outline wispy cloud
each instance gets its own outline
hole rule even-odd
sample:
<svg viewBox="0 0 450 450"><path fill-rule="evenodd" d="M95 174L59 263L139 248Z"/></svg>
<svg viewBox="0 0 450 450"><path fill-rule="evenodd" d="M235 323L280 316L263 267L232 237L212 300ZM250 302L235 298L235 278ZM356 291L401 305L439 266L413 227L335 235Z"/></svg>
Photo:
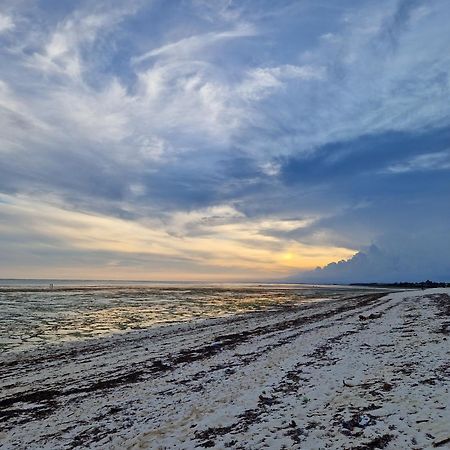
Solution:
<svg viewBox="0 0 450 450"><path fill-rule="evenodd" d="M43 198L0 196L2 222L0 228L3 237L14 251L30 252L39 254L54 250L80 252L86 255L103 252L108 261L118 257L125 261L132 255L139 255L142 261L154 262L161 258L181 260L196 266L209 266L222 267L225 276L236 277L243 270L242 277L249 277L249 273L258 273L265 277L294 268L300 263L307 268L320 264L331 254L335 257L349 256L352 252L346 249L302 245L293 241L288 242L263 233L268 228L285 230L305 226L306 221L283 221L272 219L253 222L229 206L219 206L182 214L178 213L170 217L166 223L156 219L147 218L139 222L79 211L69 211L54 201ZM25 225L19 230L10 223L20 221ZM33 236L32 243L26 236ZM6 244L0 240L0 246Z"/></svg>
<svg viewBox="0 0 450 450"><path fill-rule="evenodd" d="M6 15L0 14L0 34L5 33L14 29L15 25L12 18L11 17Z"/></svg>
<svg viewBox="0 0 450 450"><path fill-rule="evenodd" d="M171 58L190 58L198 56L198 53L214 45L226 40L257 36L257 30L250 24L241 24L236 27L229 30L217 32L212 32L190 36L149 51L141 55L132 58L132 62L136 64L155 57L161 56Z"/></svg>
<svg viewBox="0 0 450 450"><path fill-rule="evenodd" d="M428 153L417 156L408 160L389 166L386 170L388 173L397 174L405 173L415 171L446 170L450 169L450 151L444 151L442 152Z"/></svg>
<svg viewBox="0 0 450 450"><path fill-rule="evenodd" d="M82 246L73 231L66 235L56 227L69 252L87 255L89 246L98 238L98 251L129 255L146 245L128 236L146 234L158 244L154 253L177 259L177 268L204 267L208 258L216 268L232 267L241 255L248 274L253 267L287 271L345 257L386 231L392 232L410 222L412 228L420 228L414 217L427 204L435 225L447 219L437 208L449 195L445 179L448 166L449 74L447 2L439 0L427 3L398 1L348 2L325 7L322 2L285 2L282 8L272 2L180 2L177 8L167 4L135 1L125 6L104 0L95 3L63 4L51 10L49 5L8 2L0 16L0 191L31 217L40 215L32 200L75 214L86 214L100 226ZM121 239L112 229L121 229L132 252L108 246L98 229L109 228L112 241ZM52 237L22 226L23 232L49 243ZM13 231L20 217L9 214L6 224ZM211 247L221 249L222 259L212 254ZM74 222L88 220L74 215Z"/></svg>

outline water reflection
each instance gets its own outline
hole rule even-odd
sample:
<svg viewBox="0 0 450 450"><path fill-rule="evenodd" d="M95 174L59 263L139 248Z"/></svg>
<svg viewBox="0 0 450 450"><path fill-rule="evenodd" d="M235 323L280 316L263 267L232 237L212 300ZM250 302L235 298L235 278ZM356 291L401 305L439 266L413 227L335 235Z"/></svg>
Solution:
<svg viewBox="0 0 450 450"><path fill-rule="evenodd" d="M0 288L0 351L19 351L49 343L87 339L109 334L145 328L158 324L224 316L251 311L261 311L353 294L355 289L288 286L260 285L259 286L169 287L128 286L120 287L115 286L94 288L74 287L51 290L47 289Z"/></svg>

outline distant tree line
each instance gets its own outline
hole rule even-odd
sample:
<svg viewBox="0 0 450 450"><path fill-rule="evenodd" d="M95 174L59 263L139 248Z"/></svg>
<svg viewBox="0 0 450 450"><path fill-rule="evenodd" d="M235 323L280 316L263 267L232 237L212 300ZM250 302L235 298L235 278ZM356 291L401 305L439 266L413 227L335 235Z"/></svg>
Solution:
<svg viewBox="0 0 450 450"><path fill-rule="evenodd" d="M352 283L351 286L371 286L375 287L398 288L406 288L418 289L441 288L445 288L450 287L450 283L442 282L436 282L429 280L419 282L406 282L384 283Z"/></svg>

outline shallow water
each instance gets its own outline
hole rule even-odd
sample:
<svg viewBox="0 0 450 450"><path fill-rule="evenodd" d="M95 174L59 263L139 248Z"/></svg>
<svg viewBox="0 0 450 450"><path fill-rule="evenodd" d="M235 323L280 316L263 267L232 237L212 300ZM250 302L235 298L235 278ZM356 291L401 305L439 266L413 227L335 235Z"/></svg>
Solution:
<svg viewBox="0 0 450 450"><path fill-rule="evenodd" d="M19 282L3 280L0 284L0 352L20 351L53 343L65 341L83 340L136 329L143 329L160 324L231 315L245 312L267 310L316 301L350 295L355 292L356 288L307 286L303 285L261 285L243 284L215 285L171 284L157 285L150 283L72 282L54 282L54 289L50 288L47 281Z"/></svg>

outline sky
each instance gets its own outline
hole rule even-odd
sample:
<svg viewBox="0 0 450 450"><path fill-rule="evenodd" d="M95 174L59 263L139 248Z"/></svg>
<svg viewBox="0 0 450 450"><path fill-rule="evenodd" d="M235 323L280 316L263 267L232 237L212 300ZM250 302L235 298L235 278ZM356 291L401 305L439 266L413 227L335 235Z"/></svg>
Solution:
<svg viewBox="0 0 450 450"><path fill-rule="evenodd" d="M450 51L449 2L445 0L295 0L170 0L89 1L77 0L0 0L0 278L88 278L150 280L285 280L311 282L415 281L425 279L450 280Z"/></svg>

